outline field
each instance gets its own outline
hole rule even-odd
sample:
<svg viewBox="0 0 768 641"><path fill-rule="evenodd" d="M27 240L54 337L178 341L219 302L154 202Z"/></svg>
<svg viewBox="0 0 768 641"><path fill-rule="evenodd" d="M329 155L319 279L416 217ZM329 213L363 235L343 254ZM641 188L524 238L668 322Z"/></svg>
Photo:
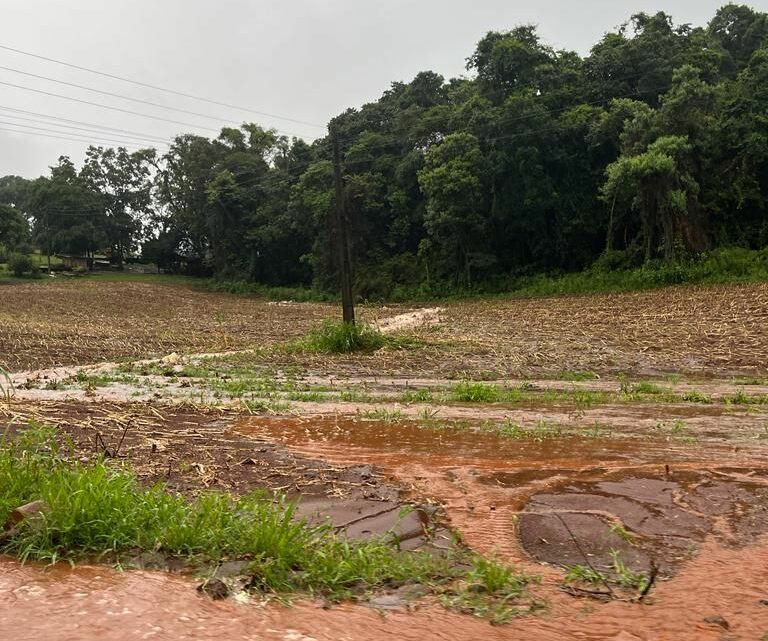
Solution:
<svg viewBox="0 0 768 641"><path fill-rule="evenodd" d="M395 533L403 550L469 550L482 556L464 578L469 588L446 587L446 576L345 587L345 598L384 609L408 610L417 594L430 594L416 612L376 624L374 640L421 630L417 636L463 634L468 638L564 638L685 638L720 639L726 627L734 638L759 638L767 632L768 497L768 284L670 288L645 292L550 298L467 300L427 309L416 306L363 307L360 315L386 333L380 349L350 354L327 353L304 338L322 319L338 316L337 307L209 293L184 284L147 278L136 281L35 281L0 285L0 365L10 373L0 417L13 435L31 423L56 427L81 461L128 465L144 487L158 482L192 500L209 489L242 496L255 489L284 493L298 501L299 514L316 522L326 519L351 540ZM368 610L347 606L338 613L302 606L289 614L242 614L253 628L295 630L319 639L338 638L341 629L369 630ZM139 567L171 567L177 560L140 557ZM490 629L484 619L510 626Z"/></svg>
<svg viewBox="0 0 768 641"><path fill-rule="evenodd" d="M477 300L447 304L438 325L410 327L409 334L425 342L424 349L333 360L333 367L409 377L432 376L556 377L566 371L590 371L601 374L724 376L760 376L768 373L768 284L702 287L680 287L648 292L537 299ZM12 371L158 356L173 353L217 352L273 345L303 336L320 319L338 315L333 305L266 302L258 299L206 292L195 288L169 284L155 285L150 277L142 281L36 281L0 284L0 366ZM407 311L405 307L363 308L362 317L373 321ZM322 366L318 359L305 363Z"/></svg>

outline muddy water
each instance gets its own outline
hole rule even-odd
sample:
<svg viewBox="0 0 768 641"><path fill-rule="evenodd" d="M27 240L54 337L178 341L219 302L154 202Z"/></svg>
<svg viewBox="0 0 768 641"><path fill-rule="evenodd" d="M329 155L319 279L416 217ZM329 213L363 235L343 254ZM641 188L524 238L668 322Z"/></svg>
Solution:
<svg viewBox="0 0 768 641"><path fill-rule="evenodd" d="M391 612L384 617L367 608L347 606L324 610L309 602L290 609L274 604L215 602L199 597L191 580L171 575L137 572L118 573L107 568L57 568L47 571L0 559L0 639L251 639L305 641L404 639L408 640L511 639L552 641L564 639L642 641L759 639L768 629L768 580L768 538L758 537L745 547L736 548L715 537L706 537L697 552L669 580L659 581L645 604L577 600L558 591L563 575L559 568L540 564L523 550L515 532L515 521L533 496L556 494L570 488L589 487L623 475L682 478L708 470L716 478L745 478L757 484L763 476L752 471L768 469L768 453L763 449L704 448L672 442L635 439L576 439L530 442L460 432L421 429L411 423L381 424L343 419L307 419L251 418L236 424L234 429L255 439L279 440L303 452L339 463L375 463L413 488L414 492L443 503L453 525L461 529L469 545L484 552L494 552L543 578L535 592L551 604L547 613L497 628L471 617L450 613L433 603L419 603L412 612ZM721 616L725 624L704 621Z"/></svg>
<svg viewBox="0 0 768 641"><path fill-rule="evenodd" d="M762 488L756 496L763 500L768 453L762 446L747 450L726 445L699 446L672 441L634 438L518 440L465 431L426 429L412 422L380 423L337 417L317 419L276 419L248 418L234 428L257 439L278 440L302 452L342 463L356 461L374 463L413 488L414 492L443 504L450 519L473 549L496 555L542 577L541 596L551 601L550 616L518 622L497 638L517 638L516 633L527 629L532 638L563 638L557 634L572 634L574 638L601 639L624 632L642 639L722 638L724 631L704 622L705 617L722 616L728 621L730 638L758 638L768 630L768 607L759 602L768 598L768 538L756 535L765 531L765 518L747 546L737 550L724 519L715 518L726 513L715 497L697 503L695 513L659 509L655 497L632 496L632 500L646 499L649 516L660 516L660 537L680 535L692 552L669 561L667 569L684 561L672 579L660 581L647 605L614 602L609 604L585 603L559 593L564 574L558 567L539 564L522 546L515 527L534 497L551 495L574 503L577 498L561 493L584 487L618 490L605 481L639 477L641 487L658 487L661 493L678 487L715 487L720 483ZM691 532L663 530L683 520L683 514L692 523ZM742 512L746 506L733 500L728 507ZM430 620L446 616L430 612ZM713 530L723 536L707 536ZM696 534L688 546L688 534Z"/></svg>

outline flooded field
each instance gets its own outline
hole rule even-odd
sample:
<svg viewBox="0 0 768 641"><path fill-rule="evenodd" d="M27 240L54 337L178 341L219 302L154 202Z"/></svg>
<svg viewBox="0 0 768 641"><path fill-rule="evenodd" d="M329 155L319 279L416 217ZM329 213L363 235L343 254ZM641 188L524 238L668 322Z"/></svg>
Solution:
<svg viewBox="0 0 768 641"><path fill-rule="evenodd" d="M154 358L136 343L125 355L145 360L87 364L87 346L68 356L60 335L53 369L23 371L46 360L36 337L28 346L28 367L15 367L12 394L0 408L0 422L13 436L33 422L56 427L79 461L106 460L129 467L144 486L160 483L186 497L213 489L240 495L259 488L297 500L298 516L329 524L353 541L395 533L403 550L467 548L540 579L528 587L534 607L522 608L504 625L442 607L435 595L406 599L394 588L351 605L304 597L289 607L258 594L237 593L217 602L198 591L200 576L149 560L126 572L104 565L43 567L0 556L0 639L255 639L295 641L358 639L582 639L590 641L755 640L768 638L768 374L761 351L767 334L756 319L766 317L765 286L712 289L713 309L707 318L691 288L624 296L502 302L497 308L468 302L430 310L377 310L382 328L419 339L413 345L353 356L319 355L256 345L245 337L231 344L236 350L202 354L210 327L185 333L176 353ZM291 306L289 311L306 325L324 308ZM275 342L281 331L255 327L250 335ZM542 319L541 323L503 324L519 312ZM640 337L662 318L669 335ZM265 324L281 309L261 309ZM174 348L172 336L163 334L160 346Z"/></svg>

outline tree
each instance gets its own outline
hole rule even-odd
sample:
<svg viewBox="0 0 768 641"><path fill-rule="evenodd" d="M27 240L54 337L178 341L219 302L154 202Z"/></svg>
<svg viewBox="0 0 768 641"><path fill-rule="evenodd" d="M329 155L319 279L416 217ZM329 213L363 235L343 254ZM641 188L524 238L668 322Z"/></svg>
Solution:
<svg viewBox="0 0 768 641"><path fill-rule="evenodd" d="M25 206L28 214L33 220L33 239L37 246L48 256L50 265L50 255L59 252L75 253L88 256L106 245L106 220L103 201L98 193L90 189L80 176L71 160L67 157L60 157L57 165L51 167L50 177L42 177L31 182L27 189Z"/></svg>
<svg viewBox="0 0 768 641"><path fill-rule="evenodd" d="M145 149L130 153L123 146L116 149L90 146L86 153L86 158L80 176L86 188L99 195L106 216L105 227L107 238L118 267L122 269L125 258L128 254L137 250L146 224L150 221L151 191L152 186L151 172L155 159L155 149Z"/></svg>
<svg viewBox="0 0 768 641"><path fill-rule="evenodd" d="M686 138L681 136L663 136L650 145L645 152L635 155L623 155L606 169L607 179L602 189L605 200L627 205L639 214L641 220L645 261L650 260L654 255L656 239L661 235L664 260L669 261L675 258L676 243L687 240L686 233L692 225L689 217L693 215L699 190L699 186L685 167L686 156L690 153L691 147Z"/></svg>
<svg viewBox="0 0 768 641"><path fill-rule="evenodd" d="M487 242L488 222L484 214L486 194L483 171L485 163L476 137L466 133L449 134L442 143L430 149L426 155L424 167L418 174L419 182L427 200L425 228L432 249L453 265L453 270L456 282L471 287L473 261L478 253L482 254Z"/></svg>
<svg viewBox="0 0 768 641"><path fill-rule="evenodd" d="M23 214L15 207L5 204L0 204L0 245L8 249L14 249L28 242L29 238L29 226L27 221Z"/></svg>
<svg viewBox="0 0 768 641"><path fill-rule="evenodd" d="M734 75L746 67L755 51L764 46L768 35L768 14L756 12L748 6L730 3L719 9L708 25L708 31L711 36L728 54L728 61L726 67L726 71Z"/></svg>

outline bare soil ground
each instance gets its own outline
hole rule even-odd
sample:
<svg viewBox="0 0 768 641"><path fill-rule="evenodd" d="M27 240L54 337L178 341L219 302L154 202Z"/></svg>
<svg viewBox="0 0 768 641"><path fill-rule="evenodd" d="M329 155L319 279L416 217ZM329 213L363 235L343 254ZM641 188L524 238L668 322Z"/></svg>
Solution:
<svg viewBox="0 0 768 641"><path fill-rule="evenodd" d="M569 370L646 375L674 372L697 376L766 376L768 370L768 283L706 287L677 287L648 292L528 299L493 299L451 302L432 312L434 322L406 328L407 332L425 342L421 350L385 350L367 355L329 358L304 354L263 355L270 363L324 370L340 377L346 374L436 378L477 377L548 377ZM212 293L181 286L156 284L149 278L144 282L102 282L87 280L15 283L0 285L0 366L15 371L180 353L215 352L267 346L301 336L318 320L338 315L335 306L315 304L273 304L250 297ZM363 317L387 326L391 317L414 311L412 307L364 308Z"/></svg>
<svg viewBox="0 0 768 641"><path fill-rule="evenodd" d="M108 282L86 279L16 282L0 285L0 367L12 371L163 355L173 352L212 352L266 345L303 335L313 323L334 313L329 306L317 304L275 305L253 298L208 292L190 287L154 283L149 277L145 282Z"/></svg>

